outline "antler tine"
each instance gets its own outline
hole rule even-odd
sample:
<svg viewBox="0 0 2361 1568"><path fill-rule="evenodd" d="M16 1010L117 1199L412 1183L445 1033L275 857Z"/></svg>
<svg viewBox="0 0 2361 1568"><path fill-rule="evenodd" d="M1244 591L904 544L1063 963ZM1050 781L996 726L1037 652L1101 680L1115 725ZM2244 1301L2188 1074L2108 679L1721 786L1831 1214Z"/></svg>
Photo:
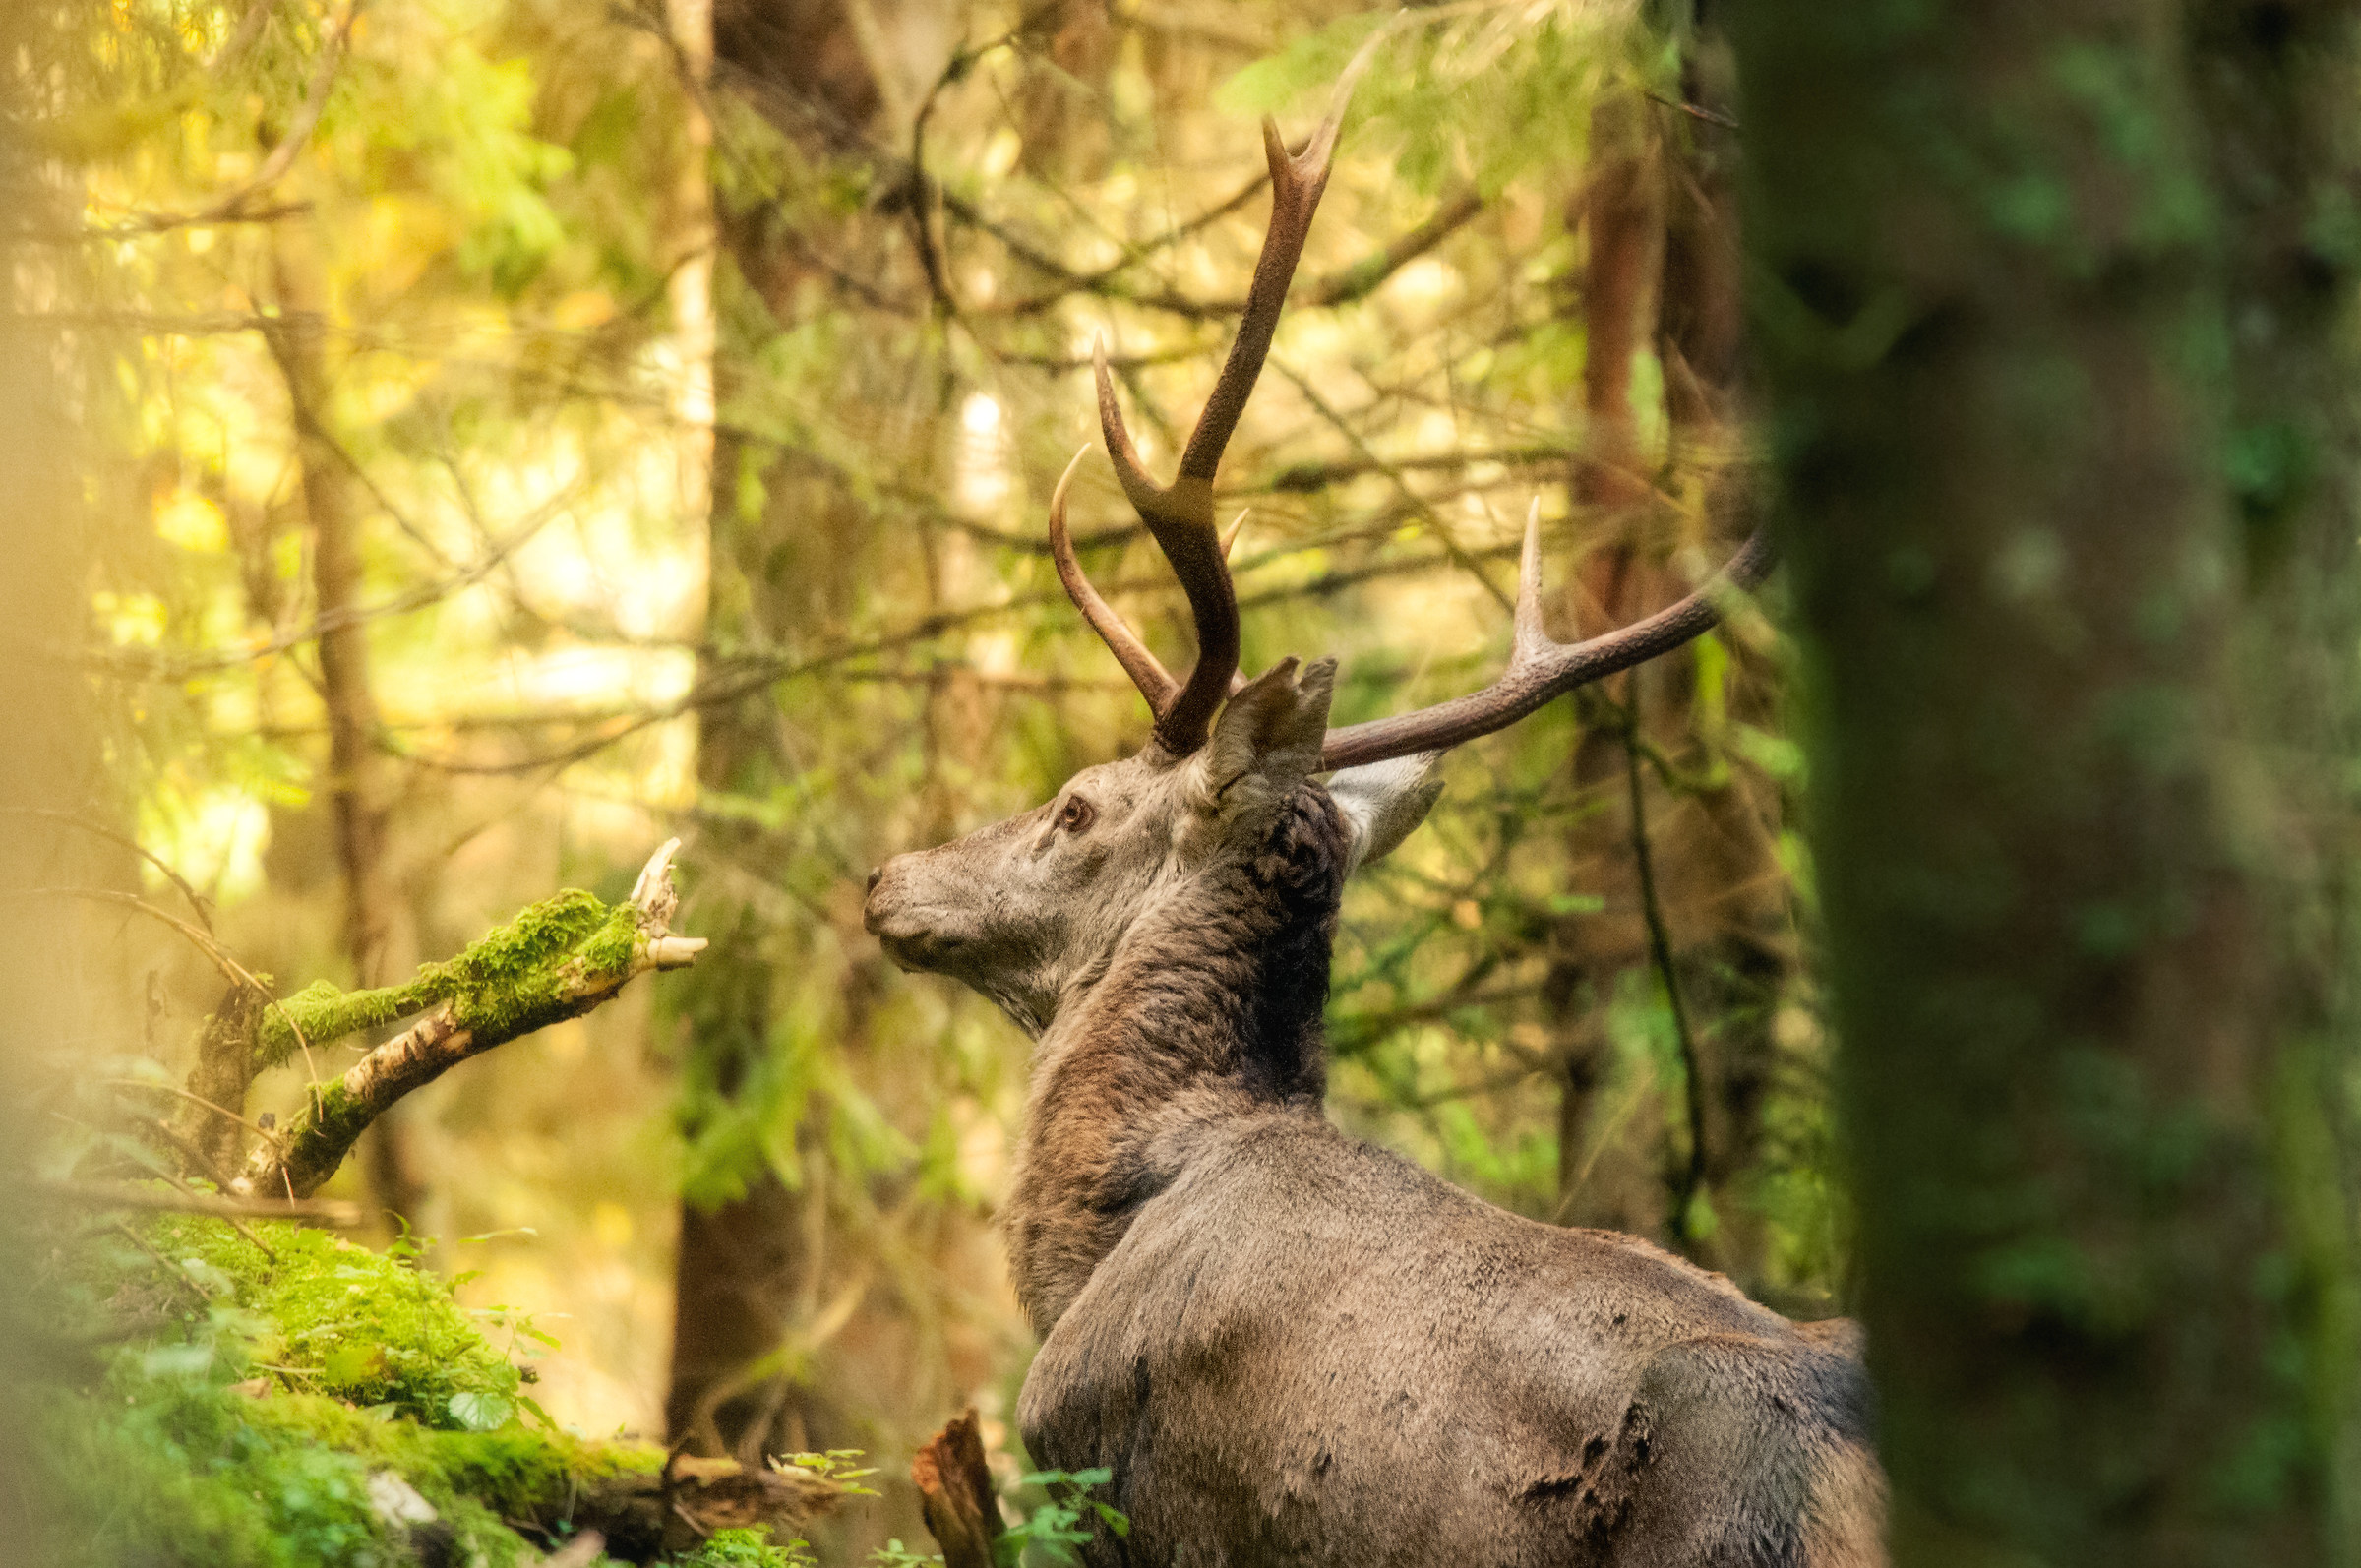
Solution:
<svg viewBox="0 0 2361 1568"><path fill-rule="evenodd" d="M1330 176L1337 138L1354 90L1391 27L1379 27L1361 47L1337 82L1326 114L1299 152L1289 153L1274 120L1267 116L1260 122L1273 190L1272 219L1250 284L1239 332L1180 462L1179 479L1212 482L1223 453L1258 379L1318 205Z"/></svg>
<svg viewBox="0 0 2361 1568"><path fill-rule="evenodd" d="M1729 590L1748 591L1760 585L1778 561L1769 533L1758 530L1713 581L1665 610L1622 629L1574 644L1558 644L1541 628L1538 504L1528 522L1521 559L1515 635L1508 666L1499 679L1481 692L1411 713L1329 731L1323 747L1321 767L1334 769L1447 749L1510 726L1561 694L1637 665L1694 639L1720 621L1719 599Z"/></svg>
<svg viewBox="0 0 2361 1568"><path fill-rule="evenodd" d="M1069 485L1091 447L1086 442L1077 452L1056 487L1049 507L1049 539L1056 568L1068 596L1120 664L1156 713L1163 714L1180 686L1118 612L1098 594L1077 561L1064 515Z"/></svg>
<svg viewBox="0 0 2361 1568"><path fill-rule="evenodd" d="M1363 45L1338 82L1329 110L1301 152L1289 154L1271 119L1262 126L1273 190L1272 212L1237 337L1182 454L1175 482L1159 486L1141 464L1122 418L1102 340L1094 344L1094 376L1104 440L1120 484L1181 582L1197 628L1198 658L1185 682L1158 715L1155 739L1171 755L1187 755L1206 742L1214 715L1237 677L1241 634L1235 593L1213 513L1212 486L1219 462L1260 374L1316 209L1328 179L1338 133L1353 88L1389 29L1380 27Z"/></svg>
<svg viewBox="0 0 2361 1568"><path fill-rule="evenodd" d="M1537 659L1551 643L1544 627L1541 601L1542 573L1540 535L1540 499L1537 494L1530 507L1520 554L1518 589L1514 608L1511 667Z"/></svg>
<svg viewBox="0 0 2361 1568"><path fill-rule="evenodd" d="M1125 495L1145 518L1148 509L1164 500L1169 492L1146 472L1126 428L1113 385L1103 336L1093 340L1093 363L1098 410L1107 452Z"/></svg>

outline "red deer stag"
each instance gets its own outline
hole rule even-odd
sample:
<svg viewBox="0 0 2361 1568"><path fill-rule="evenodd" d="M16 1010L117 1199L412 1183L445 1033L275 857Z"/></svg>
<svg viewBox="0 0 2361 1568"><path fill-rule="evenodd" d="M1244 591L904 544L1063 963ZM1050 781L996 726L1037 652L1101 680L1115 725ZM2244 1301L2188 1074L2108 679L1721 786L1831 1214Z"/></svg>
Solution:
<svg viewBox="0 0 2361 1568"><path fill-rule="evenodd" d="M1110 1466L1128 1538L1102 1534L1090 1555L1101 1563L1869 1568L1882 1562L1883 1482L1870 1449L1868 1393L1848 1325L1796 1326L1682 1259L1626 1235L1549 1227L1483 1204L1406 1160L1344 1136L1325 1118L1322 1015L1342 883L1416 828L1436 799L1438 753L1515 722L1557 694L1683 644L1716 621L1705 592L1606 637L1560 646L1542 631L1536 528L1525 534L1512 654L1504 676L1483 692L1400 717L1328 730L1333 661L1287 662L1238 684L1239 613L1211 504L1217 464L1260 370L1329 167L1347 87L1295 155L1265 121L1274 209L1236 343L1169 487L1148 478L1127 436L1102 354L1096 385L1105 445L1124 491L1184 586L1199 635L1196 666L1177 682L1083 577L1064 523L1068 469L1049 508L1051 540L1065 588L1154 708L1154 738L1133 757L1085 769L1040 808L934 850L899 856L871 875L866 923L901 966L952 976L990 996L1035 1039L1028 1120L1005 1219L1015 1287L1042 1344L1020 1397L1021 1431L1037 1462L1069 1470ZM1759 536L1725 571L1729 584L1753 586L1773 561Z"/></svg>

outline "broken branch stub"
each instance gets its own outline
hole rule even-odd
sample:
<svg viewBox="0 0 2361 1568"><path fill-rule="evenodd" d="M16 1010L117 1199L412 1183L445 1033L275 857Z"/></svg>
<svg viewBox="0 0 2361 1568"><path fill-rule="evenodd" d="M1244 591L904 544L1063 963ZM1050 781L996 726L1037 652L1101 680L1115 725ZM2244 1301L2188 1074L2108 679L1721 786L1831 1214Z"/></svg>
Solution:
<svg viewBox="0 0 2361 1568"><path fill-rule="evenodd" d="M1006 1531L981 1439L978 1412L972 1407L949 1422L913 1455L911 1478L920 1493L923 1518L940 1548L945 1568L995 1568L995 1541Z"/></svg>
<svg viewBox="0 0 2361 1568"><path fill-rule="evenodd" d="M332 1176L363 1130L392 1105L467 1058L605 1003L638 973L690 966L706 941L668 931L679 901L669 874L679 840L663 844L642 869L630 902L609 908L584 891L569 890L530 908L450 960L425 966L403 987L349 994L315 986L265 1015L257 1043L258 1058L270 1058L277 1047L271 1032L280 1013L315 1047L364 1028L416 1014L414 1021L333 1080L315 1085L308 1102L276 1138L254 1150L233 1188L243 1193L303 1199Z"/></svg>

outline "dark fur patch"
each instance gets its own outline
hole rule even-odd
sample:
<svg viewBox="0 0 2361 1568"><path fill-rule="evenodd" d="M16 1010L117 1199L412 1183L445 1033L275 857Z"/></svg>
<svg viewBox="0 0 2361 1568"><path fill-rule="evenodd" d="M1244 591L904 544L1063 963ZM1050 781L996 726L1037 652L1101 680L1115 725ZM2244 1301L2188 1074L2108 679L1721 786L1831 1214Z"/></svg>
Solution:
<svg viewBox="0 0 2361 1568"><path fill-rule="evenodd" d="M1076 1036L1040 1087L1008 1226L1018 1289L1038 1329L1046 1329L1128 1227L1131 1216L1168 1181L1151 1149L1159 1113L1192 1090L1234 1100L1237 1109L1282 1104L1316 1114L1325 1094L1324 1005L1349 842L1343 817L1321 787L1306 783L1282 802L1258 843L1221 856L1139 920L1069 1022Z"/></svg>

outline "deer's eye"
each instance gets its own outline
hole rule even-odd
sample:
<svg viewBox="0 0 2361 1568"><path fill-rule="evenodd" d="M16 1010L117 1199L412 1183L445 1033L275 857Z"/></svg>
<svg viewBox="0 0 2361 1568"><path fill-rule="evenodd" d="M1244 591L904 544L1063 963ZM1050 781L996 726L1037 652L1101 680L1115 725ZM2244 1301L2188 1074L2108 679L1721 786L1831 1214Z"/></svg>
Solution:
<svg viewBox="0 0 2361 1568"><path fill-rule="evenodd" d="M1068 797L1058 817L1058 825L1066 831L1078 834L1087 829L1095 817L1095 811L1088 801L1076 795Z"/></svg>

